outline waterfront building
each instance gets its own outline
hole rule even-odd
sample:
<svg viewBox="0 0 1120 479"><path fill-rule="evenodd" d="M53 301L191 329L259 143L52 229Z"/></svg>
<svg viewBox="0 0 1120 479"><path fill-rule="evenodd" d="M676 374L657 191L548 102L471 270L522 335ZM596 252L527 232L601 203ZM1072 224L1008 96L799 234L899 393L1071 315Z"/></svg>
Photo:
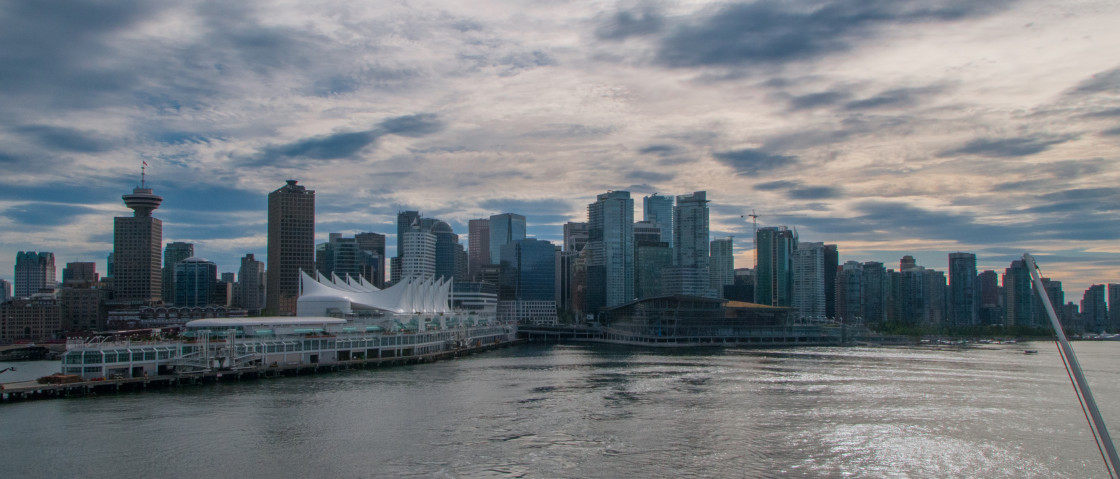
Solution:
<svg viewBox="0 0 1120 479"><path fill-rule="evenodd" d="M585 248L589 250L587 262L587 304L588 312L598 312L601 308L614 306L631 301L634 297L634 271L633 202L628 191L610 191L599 195L596 201L588 206L589 239Z"/></svg>
<svg viewBox="0 0 1120 479"><path fill-rule="evenodd" d="M710 278L711 287L716 290L717 297L726 298L724 291L726 287L734 285L735 275L733 248L733 237L715 239L710 242Z"/></svg>
<svg viewBox="0 0 1120 479"><path fill-rule="evenodd" d="M805 318L824 318L826 310L825 305L824 243L818 242L804 242L798 244L792 255L792 293L791 304L798 316Z"/></svg>
<svg viewBox="0 0 1120 479"><path fill-rule="evenodd" d="M836 277L839 270L839 259L838 246L835 244L824 244L824 276L825 298L825 315L830 318L836 318L835 301L835 295L836 291L834 286L836 281Z"/></svg>
<svg viewBox="0 0 1120 479"><path fill-rule="evenodd" d="M422 226L420 213L414 210L398 211L396 227L396 253L390 260L390 283L395 284L401 280L402 274L401 270L402 266L402 258L404 250L403 246L405 233L420 230Z"/></svg>
<svg viewBox="0 0 1120 479"><path fill-rule="evenodd" d="M930 269L925 269L922 274L925 279L925 302L927 322L932 325L941 325L946 323L948 306L947 301L948 295L947 278L944 272Z"/></svg>
<svg viewBox="0 0 1120 479"><path fill-rule="evenodd" d="M67 333L105 329L105 319L104 290L97 287L97 283L84 283L73 282L58 291L58 303L60 311L60 328Z"/></svg>
<svg viewBox="0 0 1120 479"><path fill-rule="evenodd" d="M1108 307L1110 327L1113 332L1120 332L1120 284L1111 283L1107 285L1108 301ZM1061 287L1058 281L1058 286L1059 292Z"/></svg>
<svg viewBox="0 0 1120 479"><path fill-rule="evenodd" d="M384 264L383 256L379 255L376 246L366 250L356 234L354 238L347 238L338 233L329 233L328 242L317 245L316 250L316 268L322 274L328 277L334 274L343 279L350 277L356 278L360 277L365 279L375 286L384 282L384 274L382 268ZM375 233L365 233L362 235L372 235Z"/></svg>
<svg viewBox="0 0 1120 479"><path fill-rule="evenodd" d="M571 251L577 253L582 250L588 241L589 229L588 223L584 222L569 222L564 225L563 230L564 243L563 247L564 251Z"/></svg>
<svg viewBox="0 0 1120 479"><path fill-rule="evenodd" d="M502 247L499 263L501 267L499 290L499 300L551 301L555 304L555 275L556 251L551 242L530 238L515 241Z"/></svg>
<svg viewBox="0 0 1120 479"><path fill-rule="evenodd" d="M887 270L890 278L890 290L888 306L888 321L905 324L918 325L929 325L926 288L924 269L913 263L908 264L904 263L906 269L898 272Z"/></svg>
<svg viewBox="0 0 1120 479"><path fill-rule="evenodd" d="M175 267L176 285L174 305L181 307L194 307L205 306L215 303L215 290L217 283L217 268L216 264L203 258L191 257L178 262Z"/></svg>
<svg viewBox="0 0 1120 479"><path fill-rule="evenodd" d="M232 308L220 305L210 304L211 305L190 307L182 306L142 306L138 308L126 309L115 309L107 313L106 327L113 330L125 330L167 328L181 328L192 320L211 318L244 318L249 316L247 310L238 308Z"/></svg>
<svg viewBox="0 0 1120 479"><path fill-rule="evenodd" d="M386 244L386 236L382 234L371 232L362 232L354 236L360 251L367 253L364 260L358 262L361 269L361 275L378 288L383 289L385 285L386 276L385 272Z"/></svg>
<svg viewBox="0 0 1120 479"><path fill-rule="evenodd" d="M1002 293L999 284L999 275L994 271L990 270L986 270L978 274L977 278L978 296L980 304L979 306L978 317L980 324L985 325L1003 324L1005 320L1002 307Z"/></svg>
<svg viewBox="0 0 1120 479"><path fill-rule="evenodd" d="M175 265L179 262L187 258L194 256L194 244L185 242L171 242L164 246L162 276L162 299L165 304L170 304L174 303L175 289Z"/></svg>
<svg viewBox="0 0 1120 479"><path fill-rule="evenodd" d="M798 239L795 231L783 226L758 228L756 235L756 274L757 282L755 290L755 296L756 303L767 305L787 307L792 305L793 268L792 261L793 253L798 247Z"/></svg>
<svg viewBox="0 0 1120 479"><path fill-rule="evenodd" d="M862 265L856 261L847 261L841 267L835 280L836 302L836 317L846 322L853 322L862 318L862 284L863 274Z"/></svg>
<svg viewBox="0 0 1120 479"><path fill-rule="evenodd" d="M1060 320L1062 327L1067 330L1081 332L1085 330L1084 325L1081 320L1081 317L1078 305L1072 302L1068 302L1061 307Z"/></svg>
<svg viewBox="0 0 1120 479"><path fill-rule="evenodd" d="M1025 262L1021 260L1014 260L1006 270L1003 276L1004 312L1004 325L1009 326L1034 326L1034 321L1033 307L1035 298L1032 285L1033 282L1028 268Z"/></svg>
<svg viewBox="0 0 1120 479"><path fill-rule="evenodd" d="M62 281L63 287L88 287L98 282L100 278L96 272L96 264L93 262L67 262L62 272Z"/></svg>
<svg viewBox="0 0 1120 479"><path fill-rule="evenodd" d="M58 300L51 295L37 293L26 298L18 297L0 304L0 344L9 344L15 341L25 341L38 342L56 338L62 333L61 311Z"/></svg>
<svg viewBox="0 0 1120 479"><path fill-rule="evenodd" d="M300 273L315 271L315 192L297 184L297 180L288 180L286 184L268 195L268 222L266 306L275 315L295 315L300 289Z"/></svg>
<svg viewBox="0 0 1120 479"><path fill-rule="evenodd" d="M870 261L862 264L861 293L861 308L863 319L869 324L878 324L887 321L888 305L888 299L890 288L890 277L887 269L879 262Z"/></svg>
<svg viewBox="0 0 1120 479"><path fill-rule="evenodd" d="M733 285L724 287L723 292L723 297L728 300L747 303L754 303L755 271L753 268L736 268L734 271L734 281Z"/></svg>
<svg viewBox="0 0 1120 479"><path fill-rule="evenodd" d="M1061 281L1056 281L1046 277L1040 278L1047 296L1056 314L1061 315L1061 305L1065 304L1065 300L1064 293ZM1034 316L1033 325L1037 327L1049 328L1051 324L1049 316L1038 294L1036 293L1032 295L1032 307Z"/></svg>
<svg viewBox="0 0 1120 479"><path fill-rule="evenodd" d="M471 281L478 281L481 267L485 265L491 264L489 242L489 218L481 218L469 220L468 227L468 276Z"/></svg>
<svg viewBox="0 0 1120 479"><path fill-rule="evenodd" d="M484 282L455 282L452 289L450 298L452 309L461 310L465 312L475 313L482 316L495 317L497 313L498 298L497 291L497 285Z"/></svg>
<svg viewBox="0 0 1120 479"><path fill-rule="evenodd" d="M635 244L636 253L635 270L635 293L637 298L641 299L664 295L666 290L664 279L665 269L672 267L673 254L669 244L665 242L656 242L642 241Z"/></svg>
<svg viewBox="0 0 1120 479"><path fill-rule="evenodd" d="M442 278L452 280L457 278L456 272L457 268L457 252L460 246L459 241L459 237L448 223L440 220L436 220L432 224L430 232L435 238L435 274L438 278ZM457 279L467 279L459 275Z"/></svg>
<svg viewBox="0 0 1120 479"><path fill-rule="evenodd" d="M1081 321L1084 325L1086 331L1092 333L1101 333L1105 332L1108 326L1108 320L1105 293L1105 285L1101 284L1092 285L1085 291L1081 304Z"/></svg>
<svg viewBox="0 0 1120 479"><path fill-rule="evenodd" d="M524 216L512 213L504 213L502 214L492 215L489 220L489 240L490 258L491 264L500 264L501 247L526 238L526 220Z"/></svg>
<svg viewBox="0 0 1120 479"><path fill-rule="evenodd" d="M246 254L240 261L241 265L238 273L239 283L239 305L253 314L259 314L265 304L267 280L264 263L255 259L254 254Z"/></svg>
<svg viewBox="0 0 1120 479"><path fill-rule="evenodd" d="M436 276L436 236L431 233L420 231L418 225L415 230L404 233L401 238L400 275L396 282L400 282L403 278L426 277Z"/></svg>
<svg viewBox="0 0 1120 479"><path fill-rule="evenodd" d="M979 302L977 296L978 290L976 286L977 275L976 264L976 256L971 253L958 252L949 254L949 289L950 320L954 326L969 326L979 324Z"/></svg>
<svg viewBox="0 0 1120 479"><path fill-rule="evenodd" d="M54 254L50 252L18 251L14 268L15 290L14 295L18 298L28 298L44 290L54 290L56 286L56 270Z"/></svg>
<svg viewBox="0 0 1120 479"><path fill-rule="evenodd" d="M665 294L701 296L716 298L720 297L717 289L713 288L710 271L709 212L705 191L699 191L689 195L676 196L677 203L673 210L673 238L675 242L672 249L674 257L673 268L665 270L663 283Z"/></svg>
<svg viewBox="0 0 1120 479"><path fill-rule="evenodd" d="M643 198L643 220L659 228L661 233L659 241L665 242L672 248L674 244L674 223L673 215L674 201L671 196L660 195L654 194Z"/></svg>
<svg viewBox="0 0 1120 479"><path fill-rule="evenodd" d="M144 187L143 180L141 187L133 189L133 193L121 196L127 207L134 211L133 217L114 217L114 253L113 279L114 301L119 303L140 304L156 303L162 300L162 274L161 267L162 221L152 216L153 211L159 207L162 201L162 197L155 195L152 189Z"/></svg>

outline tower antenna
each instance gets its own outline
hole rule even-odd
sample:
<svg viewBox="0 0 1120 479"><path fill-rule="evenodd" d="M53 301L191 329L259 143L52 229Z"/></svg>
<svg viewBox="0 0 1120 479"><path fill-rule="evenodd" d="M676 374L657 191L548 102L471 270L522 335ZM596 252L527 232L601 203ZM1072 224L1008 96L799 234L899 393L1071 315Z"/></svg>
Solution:
<svg viewBox="0 0 1120 479"><path fill-rule="evenodd" d="M146 173L145 170L147 166L147 165L146 161L142 161L142 165L141 170L142 170L141 179L141 188L145 188Z"/></svg>

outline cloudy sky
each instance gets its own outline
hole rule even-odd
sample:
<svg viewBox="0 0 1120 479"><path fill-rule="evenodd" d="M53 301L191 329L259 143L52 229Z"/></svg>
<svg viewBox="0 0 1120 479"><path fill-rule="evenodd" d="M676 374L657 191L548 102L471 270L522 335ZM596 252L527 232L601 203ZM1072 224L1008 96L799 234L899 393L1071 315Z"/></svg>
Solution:
<svg viewBox="0 0 1120 479"><path fill-rule="evenodd" d="M1065 282L1068 299L1076 301L1089 283L1120 281L1120 4L1114 1L886 0L711 2L516 0L356 2L46 1L0 1L0 273L10 279L17 250L53 250L59 263L96 260L102 273L112 245L112 217L130 215L119 197L138 183L141 161L147 161L150 184L166 200L155 215L164 221L164 240L195 242L197 255L215 260L222 271L236 271L240 255L266 252L266 195L292 177L317 192L317 233L394 232L395 212L412 208L450 223L465 238L467 220L507 211L527 215L530 235L557 241L564 221L586 221L586 205L606 190L629 190L640 218L642 195L709 192L713 236L735 235L737 266L754 266L750 223L740 216L756 211L761 225L796 226L803 241L838 242L842 260L879 261L896 266L901 255L913 254L921 265L944 270L949 251L974 251L981 268L1001 271L1023 251L1035 252L1045 273Z"/></svg>

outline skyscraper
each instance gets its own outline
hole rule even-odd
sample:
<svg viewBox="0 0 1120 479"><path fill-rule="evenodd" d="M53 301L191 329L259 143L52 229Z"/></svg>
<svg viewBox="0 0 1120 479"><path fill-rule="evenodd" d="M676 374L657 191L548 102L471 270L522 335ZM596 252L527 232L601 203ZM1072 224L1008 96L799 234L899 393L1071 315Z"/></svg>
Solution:
<svg viewBox="0 0 1120 479"><path fill-rule="evenodd" d="M436 244L436 269L435 273L436 277L451 280L451 279L466 280L466 278L456 278L456 255L459 245L459 236L455 234L451 226L447 223L443 221L437 220L432 225L430 232L435 236Z"/></svg>
<svg viewBox="0 0 1120 479"><path fill-rule="evenodd" d="M490 235L488 218L481 218L469 220L468 227L468 276L471 281L478 281L480 269L483 265L491 264L489 243Z"/></svg>
<svg viewBox="0 0 1120 479"><path fill-rule="evenodd" d="M169 304L174 303L175 290L174 286L175 280L175 265L179 262L187 258L194 256L194 244L183 242L173 242L167 244L164 248L164 254L162 274L162 298L164 302Z"/></svg>
<svg viewBox="0 0 1120 479"><path fill-rule="evenodd" d="M492 215L489 220L489 242L490 258L491 264L497 264L500 262L501 246L526 238L526 220L524 216L518 214L508 213L503 214Z"/></svg>
<svg viewBox="0 0 1120 479"><path fill-rule="evenodd" d="M596 312L602 308L615 306L634 300L634 279L633 202L628 191L610 191L597 196L597 201L588 205L589 238L585 248L589 249L587 268L587 302L588 312Z"/></svg>
<svg viewBox="0 0 1120 479"><path fill-rule="evenodd" d="M386 237L382 234L370 232L363 232L355 235L354 237L360 250L365 253L364 260L359 260L359 267L362 268L361 274L377 288L382 289L385 287L385 279Z"/></svg>
<svg viewBox="0 0 1120 479"><path fill-rule="evenodd" d="M888 271L881 262L870 261L862 264L861 295L861 307L864 321L870 324L880 324L887 320L888 305L887 301L889 294L890 284Z"/></svg>
<svg viewBox="0 0 1120 479"><path fill-rule="evenodd" d="M127 206L135 212L132 217L114 217L114 246L112 275L113 279L114 301L123 303L140 304L154 303L162 300L162 275L161 266L162 222L151 213L161 205L162 197L153 194L152 189L144 187L143 181L141 187L135 188L131 194L121 196Z"/></svg>
<svg viewBox="0 0 1120 479"><path fill-rule="evenodd" d="M757 229L756 240L757 261L756 268L756 303L774 306L783 306L787 307L792 305L792 287L793 283L792 262L793 252L799 247L796 232L783 227L765 227Z"/></svg>
<svg viewBox="0 0 1120 479"><path fill-rule="evenodd" d="M721 298L726 298L724 291L725 287L734 285L735 275L733 248L733 237L715 239L710 242L710 270L711 286Z"/></svg>
<svg viewBox="0 0 1120 479"><path fill-rule="evenodd" d="M825 315L830 318L836 318L835 300L836 301L835 295L836 291L835 287L836 277L839 270L839 259L838 246L835 244L824 244L824 276L825 298Z"/></svg>
<svg viewBox="0 0 1120 479"><path fill-rule="evenodd" d="M812 318L823 318L825 314L825 285L824 262L825 251L823 242L806 242L798 244L792 255L792 305L801 317Z"/></svg>
<svg viewBox="0 0 1120 479"><path fill-rule="evenodd" d="M863 276L862 265L855 261L847 261L838 273L835 284L836 296L836 316L847 323L863 317L862 308L862 282Z"/></svg>
<svg viewBox="0 0 1120 479"><path fill-rule="evenodd" d="M264 307L266 295L265 287L266 283L264 263L255 259L254 254L246 254L241 260L241 265L238 274L240 285L239 293L240 293L239 303L241 307L255 314Z"/></svg>
<svg viewBox="0 0 1120 479"><path fill-rule="evenodd" d="M999 275L994 271L990 270L986 270L978 274L977 281L979 304L979 318L980 324L986 325L999 324L1003 324L1004 318L1000 305L1002 301L999 285Z"/></svg>
<svg viewBox="0 0 1120 479"><path fill-rule="evenodd" d="M661 228L661 242L669 243L670 249L674 245L673 198L669 196L654 194L643 198L643 220Z"/></svg>
<svg viewBox="0 0 1120 479"><path fill-rule="evenodd" d="M62 272L62 281L64 286L75 287L90 287L99 280L98 275L96 272L96 264L92 262L71 262L66 264Z"/></svg>
<svg viewBox="0 0 1120 479"><path fill-rule="evenodd" d="M719 292L713 287L710 273L709 242L709 213L705 191L699 191L689 195L676 196L676 205L673 209L673 239L675 243L672 248L674 259L672 267L664 269L664 284L665 294L687 295L720 298Z"/></svg>
<svg viewBox="0 0 1120 479"><path fill-rule="evenodd" d="M267 309L278 315L295 315L299 291L301 270L312 274L315 270L315 192L297 184L297 180L287 180L286 184L268 195L267 288Z"/></svg>
<svg viewBox="0 0 1120 479"><path fill-rule="evenodd" d="M563 229L564 241L563 250L575 253L581 251L588 241L589 229L588 223L584 222L569 222L564 225Z"/></svg>
<svg viewBox="0 0 1120 479"><path fill-rule="evenodd" d="M958 252L949 254L949 303L950 307L949 318L953 325L960 326L969 326L979 324L979 302L977 296L978 291L976 285L977 276L975 255L971 253Z"/></svg>
<svg viewBox="0 0 1120 479"><path fill-rule="evenodd" d="M1102 284L1091 285L1085 292L1081 304L1081 317L1086 331L1093 333L1101 333L1106 330L1108 317L1107 313L1105 293L1105 286Z"/></svg>
<svg viewBox="0 0 1120 479"><path fill-rule="evenodd" d="M1034 302L1032 280L1029 270L1025 262L1021 260L1014 260L1006 270L1003 277L1004 309L1005 313L1004 322L1005 326L1034 326L1034 315L1032 309Z"/></svg>
<svg viewBox="0 0 1120 479"><path fill-rule="evenodd" d="M1114 332L1120 331L1120 284L1111 283L1107 285L1108 301L1108 306L1110 329ZM1061 285L1058 281L1058 289L1061 290Z"/></svg>
<svg viewBox="0 0 1120 479"><path fill-rule="evenodd" d="M216 264L203 258L192 257L179 261L175 266L175 294L174 305L181 307L199 307L206 306L212 303L214 299L214 292L217 282L217 268Z"/></svg>
<svg viewBox="0 0 1120 479"><path fill-rule="evenodd" d="M14 269L15 289L14 296L18 298L27 298L43 289L55 289L56 271L54 255L50 252L18 251Z"/></svg>

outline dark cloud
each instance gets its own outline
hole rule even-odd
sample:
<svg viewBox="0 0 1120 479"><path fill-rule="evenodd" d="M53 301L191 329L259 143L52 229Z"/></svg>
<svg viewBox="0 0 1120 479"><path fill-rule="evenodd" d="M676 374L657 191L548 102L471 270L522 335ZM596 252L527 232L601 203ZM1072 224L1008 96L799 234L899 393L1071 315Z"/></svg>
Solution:
<svg viewBox="0 0 1120 479"><path fill-rule="evenodd" d="M1115 68L1107 71L1100 72L1085 80L1072 89L1069 93L1075 95L1093 95L1103 93L1113 94L1120 93L1120 68Z"/></svg>
<svg viewBox="0 0 1120 479"><path fill-rule="evenodd" d="M860 110L886 108L910 107L919 103L922 97L933 95L943 91L942 87L935 87L909 88L901 88L885 91L875 96L850 102L845 105L845 108L849 110Z"/></svg>
<svg viewBox="0 0 1120 479"><path fill-rule="evenodd" d="M841 188L829 186L807 186L790 189L787 194L790 199L805 200L815 200L839 198L844 194Z"/></svg>
<svg viewBox="0 0 1120 479"><path fill-rule="evenodd" d="M744 175L757 175L791 166L798 162L797 157L772 154L758 149L743 149L730 151L713 153L714 158Z"/></svg>
<svg viewBox="0 0 1120 479"><path fill-rule="evenodd" d="M1120 136L1120 128L1116 128L1107 130L1101 132L1102 135L1111 136Z"/></svg>
<svg viewBox="0 0 1120 479"><path fill-rule="evenodd" d="M202 184L171 182L163 182L156 193L161 195L164 199L161 209L167 211L175 211L177 215L185 211L215 212L260 211L263 215L267 210L267 194L218 184Z"/></svg>
<svg viewBox="0 0 1120 479"><path fill-rule="evenodd" d="M937 156L944 157L963 155L975 155L991 157L1012 157L1027 156L1048 150L1051 146L1072 140L1077 137L1071 136L1054 137L1028 137L992 139L982 138L973 140L958 148L940 152Z"/></svg>
<svg viewBox="0 0 1120 479"><path fill-rule="evenodd" d="M652 154L662 156L670 155L678 153L681 149L677 146L664 144L652 144L654 145L649 145L638 150L639 154Z"/></svg>
<svg viewBox="0 0 1120 479"><path fill-rule="evenodd" d="M1120 200L1120 188L1114 187L1106 188L1085 188L1071 189L1039 195L1041 199L1049 201L1054 200L1101 200L1105 199Z"/></svg>
<svg viewBox="0 0 1120 479"><path fill-rule="evenodd" d="M362 151L376 142L380 137L390 134L411 137L419 137L442 131L443 123L433 114L418 114L389 118L380 122L378 126L370 130L338 133L310 138L286 144L266 147L259 156L249 162L249 166L293 166L298 164L298 159L324 160L353 159Z"/></svg>
<svg viewBox="0 0 1120 479"><path fill-rule="evenodd" d="M791 110L799 110L812 109L820 107L831 106L843 101L851 96L850 92L836 90L838 91L827 91L798 96L793 96L789 98L789 106Z"/></svg>
<svg viewBox="0 0 1120 479"><path fill-rule="evenodd" d="M47 148L82 153L93 153L111 150L113 146L111 142L98 137L96 133L84 132L70 128L41 125L29 125L16 128L16 132L32 137L41 145Z"/></svg>
<svg viewBox="0 0 1120 479"><path fill-rule="evenodd" d="M774 181L757 184L752 187L756 190L765 191L782 190L797 187L800 183L792 181L778 180L779 181Z"/></svg>
<svg viewBox="0 0 1120 479"><path fill-rule="evenodd" d="M648 8L639 12L622 11L615 14L598 26L595 31L596 37L603 40L622 40L634 36L640 36L652 34L661 31L665 23L663 17L658 13Z"/></svg>
<svg viewBox="0 0 1120 479"><path fill-rule="evenodd" d="M102 203L114 201L120 201L121 208L125 208L121 199L121 195L130 192L132 187L123 185L106 186L94 181L83 183L73 184L69 183L21 184L5 184L0 187L0 200L60 203L79 205L85 205Z"/></svg>
<svg viewBox="0 0 1120 479"><path fill-rule="evenodd" d="M1109 118L1116 117L1120 116L1120 108L1111 108L1096 111L1084 114L1083 116L1089 117L1104 118Z"/></svg>
<svg viewBox="0 0 1120 479"><path fill-rule="evenodd" d="M669 173L664 173L652 171L643 171L635 170L624 174L623 178L639 180L649 183L658 183L671 181L675 176Z"/></svg>
<svg viewBox="0 0 1120 479"><path fill-rule="evenodd" d="M97 211L88 207L69 204L47 203L26 203L10 207L1 214L17 223L27 226L54 226L71 223L75 217L87 214L97 213Z"/></svg>
<svg viewBox="0 0 1120 479"><path fill-rule="evenodd" d="M932 22L943 22L984 15L1001 8L1007 2L975 2L960 0L949 0L937 2L877 0L843 0L831 2L762 0L750 3L735 3L704 14L694 21L680 25L663 39L657 50L657 61L671 67L721 66L732 67L747 67L769 64L773 65L809 59L854 48L856 44L877 36L880 28L892 25Z"/></svg>

